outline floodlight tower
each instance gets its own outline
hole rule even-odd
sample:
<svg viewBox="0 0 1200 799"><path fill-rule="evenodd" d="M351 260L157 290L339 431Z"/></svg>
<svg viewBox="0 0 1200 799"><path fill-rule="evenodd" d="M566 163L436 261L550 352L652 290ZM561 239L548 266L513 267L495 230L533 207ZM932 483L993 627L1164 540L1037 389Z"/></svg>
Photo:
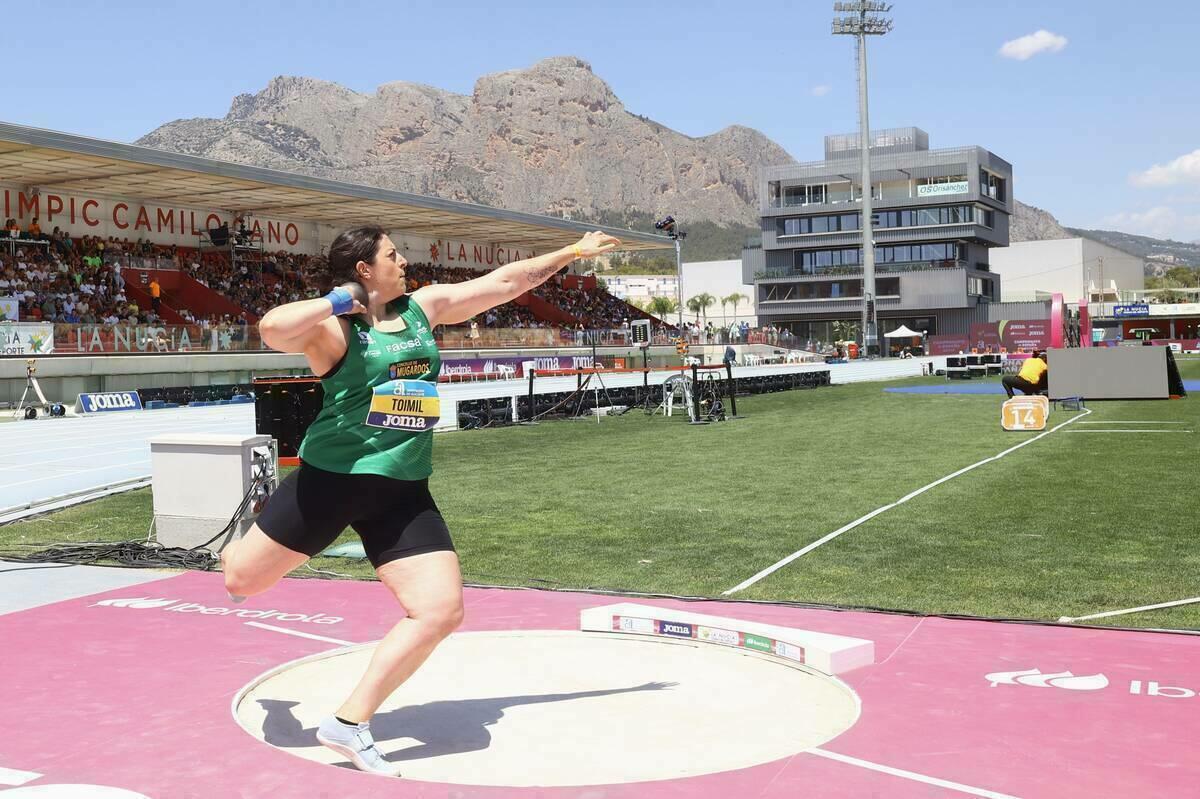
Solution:
<svg viewBox="0 0 1200 799"><path fill-rule="evenodd" d="M859 0L855 2L836 2L833 9L840 14L833 19L831 32L835 35L854 35L857 39L857 55L859 102L859 126L862 196L861 220L863 261L863 307L862 312L863 350L869 354L877 341L877 323L875 303L875 260L872 218L872 195L869 152L870 134L868 111L866 36L871 35L884 35L892 29L893 20L878 15L889 12L892 7L889 3Z"/></svg>

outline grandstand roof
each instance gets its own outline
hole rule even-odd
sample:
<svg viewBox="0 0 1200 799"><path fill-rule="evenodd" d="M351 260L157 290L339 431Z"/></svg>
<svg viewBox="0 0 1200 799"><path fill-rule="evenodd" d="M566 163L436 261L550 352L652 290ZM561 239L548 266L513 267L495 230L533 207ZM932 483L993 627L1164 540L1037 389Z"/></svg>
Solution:
<svg viewBox="0 0 1200 799"><path fill-rule="evenodd" d="M341 227L371 221L392 229L436 239L447 238L499 244L546 251L573 244L584 231L601 229L623 240L622 250L649 250L673 248L673 241L663 236L554 218L203 158L0 122L0 182L150 202L166 206L185 206L247 212L292 221L319 222Z"/></svg>

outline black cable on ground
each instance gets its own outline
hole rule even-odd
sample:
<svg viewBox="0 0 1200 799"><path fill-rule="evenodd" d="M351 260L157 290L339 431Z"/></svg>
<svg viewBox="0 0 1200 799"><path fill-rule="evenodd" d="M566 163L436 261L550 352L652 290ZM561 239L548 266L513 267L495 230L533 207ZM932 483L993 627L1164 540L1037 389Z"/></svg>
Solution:
<svg viewBox="0 0 1200 799"><path fill-rule="evenodd" d="M95 565L101 561L115 561L123 566L135 568L171 568L210 571L217 567L221 560L206 548L221 537L231 535L255 493L268 479L264 476L257 476L225 526L208 540L191 548L167 547L157 543L141 540L55 544L45 549L28 554L10 553L0 554L0 558L11 561L36 564L49 563L60 565ZM4 571L15 571L19 569L5 569Z"/></svg>

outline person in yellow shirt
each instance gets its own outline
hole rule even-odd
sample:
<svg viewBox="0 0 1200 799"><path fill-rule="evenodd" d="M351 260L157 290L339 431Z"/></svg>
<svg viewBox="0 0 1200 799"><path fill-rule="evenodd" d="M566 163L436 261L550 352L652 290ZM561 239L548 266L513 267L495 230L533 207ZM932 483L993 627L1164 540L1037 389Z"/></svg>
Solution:
<svg viewBox="0 0 1200 799"><path fill-rule="evenodd" d="M1002 378L1002 383L1009 398L1013 398L1015 389L1021 390L1024 394L1031 395L1046 392L1048 385L1048 366L1045 350L1035 352L1027 359L1020 369L1017 375L1007 375Z"/></svg>
<svg viewBox="0 0 1200 799"><path fill-rule="evenodd" d="M152 310L157 313L159 311L161 302L161 288L156 278L152 278L149 287L151 296Z"/></svg>

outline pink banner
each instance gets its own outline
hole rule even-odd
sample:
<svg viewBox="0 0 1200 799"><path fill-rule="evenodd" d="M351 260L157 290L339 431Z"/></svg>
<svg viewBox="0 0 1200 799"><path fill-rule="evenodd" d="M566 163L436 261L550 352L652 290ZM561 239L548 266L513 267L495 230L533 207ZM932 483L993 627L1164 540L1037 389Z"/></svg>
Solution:
<svg viewBox="0 0 1200 799"><path fill-rule="evenodd" d="M953 355L963 352L969 352L970 340L966 335L933 335L928 338L930 355Z"/></svg>
<svg viewBox="0 0 1200 799"><path fill-rule="evenodd" d="M989 347L996 353L1002 348L1010 352L1021 350L1027 351L1049 348L1051 338L1051 322L1047 320L1007 320L996 323L977 323L971 325L970 340L970 347L983 352Z"/></svg>

